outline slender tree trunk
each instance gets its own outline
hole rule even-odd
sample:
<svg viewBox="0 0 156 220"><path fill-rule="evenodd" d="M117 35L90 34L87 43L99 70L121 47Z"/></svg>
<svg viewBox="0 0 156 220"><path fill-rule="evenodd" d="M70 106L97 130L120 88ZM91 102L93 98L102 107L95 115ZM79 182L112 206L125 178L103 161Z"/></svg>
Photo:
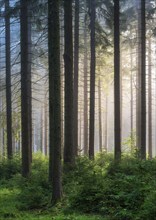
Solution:
<svg viewBox="0 0 156 220"><path fill-rule="evenodd" d="M90 73L90 116L89 123L90 121L89 128L89 157L90 159L94 159L94 133L95 127L94 129L95 119L95 69L96 65L95 48L95 21L96 15L95 4L95 0L90 0L90 19L91 37L91 46L90 44L91 50L91 56Z"/></svg>
<svg viewBox="0 0 156 220"><path fill-rule="evenodd" d="M47 136L48 136L47 133L48 126L47 123L47 111L48 113L47 104L47 100L45 96L44 109L44 131L45 135L44 140L44 148L45 156L49 155L48 154L48 149Z"/></svg>
<svg viewBox="0 0 156 220"><path fill-rule="evenodd" d="M78 84L79 66L79 0L75 0L75 25L74 42L74 142L75 156L79 155L78 154Z"/></svg>
<svg viewBox="0 0 156 220"><path fill-rule="evenodd" d="M87 16L85 16L84 23L85 24L84 29L84 131L83 135L84 141L84 155L88 156L88 57L87 40L87 26L86 22L87 20Z"/></svg>
<svg viewBox="0 0 156 220"><path fill-rule="evenodd" d="M13 155L12 137L12 109L11 92L11 67L10 42L10 9L9 0L6 0L5 3L5 36L6 54L6 107L7 115L6 113L7 129L7 155L8 159L11 159Z"/></svg>
<svg viewBox="0 0 156 220"><path fill-rule="evenodd" d="M81 142L82 138L82 121L81 112L81 108L80 111L79 116L80 114L79 123L79 149L80 151L82 147L81 143L82 145L82 140Z"/></svg>
<svg viewBox="0 0 156 220"><path fill-rule="evenodd" d="M141 128L140 126L141 132L141 157L142 159L146 159L146 36L146 29L145 12L145 0L142 0L141 3Z"/></svg>
<svg viewBox="0 0 156 220"><path fill-rule="evenodd" d="M61 7L60 20L60 54L61 70L61 142L63 147L64 145L64 75L63 70L64 72L63 66L63 62L64 46L64 36L63 38L64 32L64 28L63 30L64 24L64 16L63 7ZM63 152L63 149L62 150Z"/></svg>
<svg viewBox="0 0 156 220"><path fill-rule="evenodd" d="M3 137L2 141L3 149L3 157L4 159L6 155L5 148L5 131L3 127L2 133L2 137Z"/></svg>
<svg viewBox="0 0 156 220"><path fill-rule="evenodd" d="M29 109L29 127L30 133L29 131L30 135L30 160L32 163L32 152L33 154L32 149L32 92L31 75L31 70L32 72L31 68L32 56L32 51L30 50L32 50L31 46L32 48L31 34L32 36L31 31L31 13L30 9L31 5L29 5L29 9L28 22L28 48L29 54L28 52L29 57L29 61L28 65L29 71L28 71L29 73L28 78L29 76L28 81L28 89L29 95L28 93Z"/></svg>
<svg viewBox="0 0 156 220"><path fill-rule="evenodd" d="M152 66L151 57L151 39L149 39L148 56L148 150L149 158L152 159L152 73L151 64Z"/></svg>
<svg viewBox="0 0 156 220"><path fill-rule="evenodd" d="M98 87L98 97L99 95L98 99L99 107L98 105L99 111L99 149L101 153L102 151L102 125L101 110L101 82L99 78Z"/></svg>
<svg viewBox="0 0 156 220"><path fill-rule="evenodd" d="M64 158L64 163L70 165L74 164L75 159L74 155L75 155L74 151L73 140L73 43L72 24L72 0L67 0L69 1L64 1L64 23L65 43L64 58L65 68L65 131Z"/></svg>
<svg viewBox="0 0 156 220"><path fill-rule="evenodd" d="M115 146L115 160L120 160L121 158L121 121L120 102L120 62L120 42L119 17L119 0L114 0L114 103L115 121L115 126L114 124L115 131L114 129L115 135L115 142L114 140Z"/></svg>
<svg viewBox="0 0 156 220"><path fill-rule="evenodd" d="M43 113L43 107L41 107L41 117L40 115L41 119L40 117L41 128L40 133L41 131L40 138L40 150L43 155L44 151L44 147L43 149L44 145L44 126Z"/></svg>
<svg viewBox="0 0 156 220"><path fill-rule="evenodd" d="M50 139L49 148L49 179L52 183L52 203L54 204L60 200L62 196L62 178L61 155L61 82L60 59L60 35L59 12L59 5L60 5L59 1L53 0L48 0L48 51L49 73L49 129L50 133L49 134L49 141Z"/></svg>
<svg viewBox="0 0 156 220"><path fill-rule="evenodd" d="M120 101L120 119L121 131L121 135L120 133L121 137L121 142L122 144L123 134L122 130L123 124L123 119L122 121L123 117L123 75L122 60L122 54L120 51L120 98L121 96Z"/></svg>
<svg viewBox="0 0 156 220"><path fill-rule="evenodd" d="M32 149L31 142L32 141L31 134L31 90L31 73L30 68L31 70L30 64L31 66L30 54L30 50L29 52L30 47L30 43L29 24L30 26L29 19L29 12L28 1L26 0L21 0L21 111L22 131L22 173L24 177L28 177L30 173L31 153Z"/></svg>
<svg viewBox="0 0 156 220"><path fill-rule="evenodd" d="M130 57L131 63L131 67L130 82L130 91L131 95L130 108L130 115L131 113L130 117L131 131L131 152L133 151L134 143L133 127L133 69L132 71L133 67L133 59L132 54L132 50L131 48Z"/></svg>
<svg viewBox="0 0 156 220"><path fill-rule="evenodd" d="M136 59L136 65L138 68L136 75L136 145L140 152L141 148L141 128L140 130L141 122L141 12L140 14L141 8L140 10L141 1L139 0L137 1L136 2L136 6L137 10L136 12L138 15L138 33L137 31L138 38L137 36L138 42L137 53L138 55Z"/></svg>
<svg viewBox="0 0 156 220"><path fill-rule="evenodd" d="M105 143L104 148L106 153L107 151L108 145L107 147L108 143L107 139L108 137L108 122L107 124L108 118L108 95L106 95L106 100L105 107L106 107L105 114Z"/></svg>
<svg viewBox="0 0 156 220"><path fill-rule="evenodd" d="M2 139L3 139L2 126L0 127L0 158L2 159L3 158L3 145L2 145ZM0 113L2 115L2 97L0 96ZM0 56L0 59L1 59L1 56ZM1 93L1 95L3 94ZM1 51L0 51L1 52ZM0 55L1 55L1 54Z"/></svg>

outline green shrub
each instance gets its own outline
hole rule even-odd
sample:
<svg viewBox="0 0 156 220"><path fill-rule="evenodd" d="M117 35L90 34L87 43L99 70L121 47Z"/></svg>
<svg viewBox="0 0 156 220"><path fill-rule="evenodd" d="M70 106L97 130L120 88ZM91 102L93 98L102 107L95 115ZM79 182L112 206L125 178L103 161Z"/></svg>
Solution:
<svg viewBox="0 0 156 220"><path fill-rule="evenodd" d="M118 220L131 220L139 218L139 210L143 210L144 215L151 213L151 219L155 219L153 217L155 214L155 197L153 193L151 194L154 196L147 197L147 195L151 193L156 187L155 177L156 171L156 161L154 160L141 161L135 158L124 156L120 163L114 163L111 159L110 164L104 161L104 157L102 158L98 157L94 162L87 161L87 159L78 159L75 173L72 172L71 176L68 176L68 187L71 191L71 194L68 190L68 197L69 205L68 209L74 209L82 212L89 213L96 213L100 214L104 216L109 216L111 220L115 219ZM76 182L78 184L73 184Z"/></svg>
<svg viewBox="0 0 156 220"><path fill-rule="evenodd" d="M51 196L51 187L49 182L48 181L48 165L47 160L44 160L40 158L36 158L33 160L32 169L32 173L29 179L28 180L26 179L24 180L24 184L21 184L21 191L18 197L20 201L20 207L18 208L25 210L35 209L39 209L44 207L50 202Z"/></svg>
<svg viewBox="0 0 156 220"><path fill-rule="evenodd" d="M74 212L101 214L105 219L114 220L144 220L155 219L156 213L155 209L156 205L156 183L155 179L156 173L156 159L144 161L126 155L122 156L122 159L120 163L115 163L111 154L98 154L93 162L85 157L81 157L77 158L74 168L67 172L65 172L63 176L64 198L60 204L59 209L56 209L58 213L64 211L64 213L71 214ZM26 179L21 176L21 167L19 158L9 161L4 161L0 163L0 178L3 179L0 184L4 183L6 188L17 189L17 195L18 201L16 205L18 209L26 210L45 209L50 206L51 194L51 186L48 181L48 159L43 157L40 153L33 156L32 171L30 178Z"/></svg>
<svg viewBox="0 0 156 220"><path fill-rule="evenodd" d="M15 174L20 173L21 173L21 162L19 157L15 157L14 159L10 160L6 160L0 161L0 180L5 179L7 180L13 177Z"/></svg>
<svg viewBox="0 0 156 220"><path fill-rule="evenodd" d="M156 219L156 190L152 190L151 192L146 195L144 202L140 210L140 214L139 217L140 217L139 219L141 220Z"/></svg>

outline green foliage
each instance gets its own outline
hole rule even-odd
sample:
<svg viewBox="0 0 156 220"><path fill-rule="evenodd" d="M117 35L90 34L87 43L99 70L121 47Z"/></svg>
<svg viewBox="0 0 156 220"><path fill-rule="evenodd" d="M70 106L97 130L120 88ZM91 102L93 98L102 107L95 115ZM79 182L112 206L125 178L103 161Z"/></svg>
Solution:
<svg viewBox="0 0 156 220"><path fill-rule="evenodd" d="M103 163L104 157L101 160L97 159L93 162L88 161L83 159L79 161L76 169L75 174L72 173L74 181L69 183L67 188L74 189L71 193L68 192L69 205L68 209L72 209L78 210L82 212L89 213L97 213L107 217L109 219L123 220L127 219L131 220L136 219L148 219L148 215L151 216L149 219L155 219L155 199L156 193L155 193L156 184L155 180L156 168L156 161L139 161L138 159L124 156L121 163L117 163L111 162L108 167L108 163ZM72 184L77 181L76 185ZM82 167L82 163L84 164Z"/></svg>
<svg viewBox="0 0 156 220"><path fill-rule="evenodd" d="M14 159L10 160L4 160L0 161L0 178L1 182L3 180L7 180L11 178L16 174L21 172L21 163L19 157L15 157Z"/></svg>
<svg viewBox="0 0 156 220"><path fill-rule="evenodd" d="M19 185L21 186L20 190L21 190L18 197L21 202L19 208L23 210L27 210L38 209L44 208L46 205L50 203L51 195L51 187L49 182L48 181L48 161L45 159L39 154L38 154L34 157L32 165L32 171L31 175L29 179L24 179L24 180L23 184Z"/></svg>
<svg viewBox="0 0 156 220"><path fill-rule="evenodd" d="M156 183L155 179L156 169L156 160L141 161L134 157L124 154L120 163L115 163L113 159L113 155L104 153L96 155L95 161L91 161L86 157L81 157L76 160L75 168L64 174L63 178L64 194L64 200L56 206L52 208L50 203L51 199L51 186L48 180L48 160L40 154L33 156L32 173L29 179L23 178L20 173L21 169L20 164L20 160L17 158L11 161L4 161L0 163L1 186L0 191L0 215L5 219L53 219L68 220L72 219L79 220L97 219L118 220L142 220L155 219L156 213L155 209L156 203ZM101 216L90 217L90 213L94 216L96 214ZM73 214L73 212L77 213L82 213L82 215L77 214Z"/></svg>

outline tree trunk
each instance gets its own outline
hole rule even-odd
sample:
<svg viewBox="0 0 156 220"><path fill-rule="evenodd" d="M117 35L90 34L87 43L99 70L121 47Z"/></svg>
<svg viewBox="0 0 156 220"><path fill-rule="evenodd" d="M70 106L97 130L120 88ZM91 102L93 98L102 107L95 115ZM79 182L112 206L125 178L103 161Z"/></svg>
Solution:
<svg viewBox="0 0 156 220"><path fill-rule="evenodd" d="M40 150L43 155L44 151L44 147L43 149L44 145L44 125L43 112L44 108L43 110L43 105L41 108L40 123L41 130L40 131Z"/></svg>
<svg viewBox="0 0 156 220"><path fill-rule="evenodd" d="M141 159L146 159L146 38L145 40L146 33L146 29L145 12L145 0L142 0L141 3L141 128L140 126L141 132Z"/></svg>
<svg viewBox="0 0 156 220"><path fill-rule="evenodd" d="M101 110L101 82L99 78L98 87L98 97L99 95L98 99L99 107L98 105L99 111L99 149L101 153L102 151L102 125Z"/></svg>
<svg viewBox="0 0 156 220"><path fill-rule="evenodd" d="M90 73L90 113L89 136L89 157L90 159L94 159L94 135L95 113L95 69L96 65L95 48L95 21L96 15L95 4L95 0L90 0L90 20L91 36L91 40L90 44L91 50L91 56Z"/></svg>
<svg viewBox="0 0 156 220"><path fill-rule="evenodd" d="M48 113L47 106L47 100L45 95L44 109L44 135L45 133L44 142L44 148L45 156L49 155L48 154L48 149L47 136L48 136L47 133L48 126L47 125L47 111Z"/></svg>
<svg viewBox="0 0 156 220"><path fill-rule="evenodd" d="M108 124L107 126L108 123L107 122L108 118L107 120L108 116L108 95L106 95L106 101L105 105L106 109L105 110L105 136L104 134L105 138L105 143L104 147L106 154L107 152L107 151L108 145L107 147L108 143L107 139L108 137Z"/></svg>
<svg viewBox="0 0 156 220"><path fill-rule="evenodd" d="M84 29L84 131L83 135L84 141L84 155L87 156L88 154L88 57L87 40L87 23L86 25L87 20L87 16L85 16L84 23L85 24Z"/></svg>
<svg viewBox="0 0 156 220"><path fill-rule="evenodd" d="M141 128L140 130L141 122L141 21L140 4L141 4L140 0L139 0L137 1L136 2L136 12L138 15L138 33L137 31L138 38L137 36L138 42L137 53L138 55L136 60L136 64L138 68L138 70L136 74L136 146L139 150L140 152L141 148Z"/></svg>
<svg viewBox="0 0 156 220"><path fill-rule="evenodd" d="M81 140L82 134L82 119L81 114L81 110L80 108L79 117L79 150L81 150L82 146L81 142L83 141L81 141L82 139Z"/></svg>
<svg viewBox="0 0 156 220"><path fill-rule="evenodd" d="M12 108L11 91L11 67L10 42L10 9L9 0L6 0L5 3L5 36L6 54L6 113L7 133L7 155L8 159L11 159L13 155L12 137Z"/></svg>
<svg viewBox="0 0 156 220"><path fill-rule="evenodd" d="M148 151L149 159L152 159L152 73L151 64L152 66L151 57L151 39L149 39L148 56Z"/></svg>
<svg viewBox="0 0 156 220"><path fill-rule="evenodd" d="M72 24L72 0L67 0L69 1L64 1L64 24L65 44L64 56L65 72L65 131L64 158L64 163L70 165L74 164L75 159L74 155L73 136L73 43Z"/></svg>
<svg viewBox="0 0 156 220"><path fill-rule="evenodd" d="M29 19L29 12L28 1L26 0L21 0L21 112L22 132L22 173L24 177L28 177L30 173L31 154L32 148L31 144L32 140L31 135L31 126L32 128L31 121L31 72L30 45L30 41L29 24L30 26Z"/></svg>
<svg viewBox="0 0 156 220"><path fill-rule="evenodd" d="M49 133L49 142L50 140L49 147L49 179L52 183L52 203L55 204L61 199L62 195L62 178L61 155L61 82L60 59L60 36L59 13L59 1L52 0L48 0L48 52L49 74Z"/></svg>
<svg viewBox="0 0 156 220"><path fill-rule="evenodd" d="M130 54L131 66L130 81L130 91L131 95L130 108L130 118L131 132L131 152L133 151L134 143L133 127L133 59L132 54L132 50L131 48Z"/></svg>
<svg viewBox="0 0 156 220"><path fill-rule="evenodd" d="M114 125L115 131L114 129L115 135L115 142L114 140L115 146L115 160L120 160L121 158L121 124L120 99L121 101L120 92L120 42L119 17L119 0L114 0L114 110L115 116L114 114L115 119L115 123Z"/></svg>
<svg viewBox="0 0 156 220"><path fill-rule="evenodd" d="M75 25L74 42L74 142L75 156L79 155L78 154L78 84L79 66L79 0L75 0Z"/></svg>
<svg viewBox="0 0 156 220"><path fill-rule="evenodd" d="M61 145L64 146L64 71L63 73L64 69L62 68L61 68L61 141ZM61 7L60 10L61 10L60 17L60 58L61 66L62 67L63 67L63 62L64 46L64 36L63 38L64 30L64 16L63 7ZM62 150L63 152L63 149Z"/></svg>

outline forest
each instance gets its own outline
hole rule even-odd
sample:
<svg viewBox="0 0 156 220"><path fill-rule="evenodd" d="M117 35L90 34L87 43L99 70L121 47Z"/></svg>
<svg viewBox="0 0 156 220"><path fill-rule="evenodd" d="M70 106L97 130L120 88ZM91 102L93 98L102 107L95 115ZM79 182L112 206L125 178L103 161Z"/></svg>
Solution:
<svg viewBox="0 0 156 220"><path fill-rule="evenodd" d="M35 220L39 219L48 220L156 220L156 0L0 0L0 220Z"/></svg>

